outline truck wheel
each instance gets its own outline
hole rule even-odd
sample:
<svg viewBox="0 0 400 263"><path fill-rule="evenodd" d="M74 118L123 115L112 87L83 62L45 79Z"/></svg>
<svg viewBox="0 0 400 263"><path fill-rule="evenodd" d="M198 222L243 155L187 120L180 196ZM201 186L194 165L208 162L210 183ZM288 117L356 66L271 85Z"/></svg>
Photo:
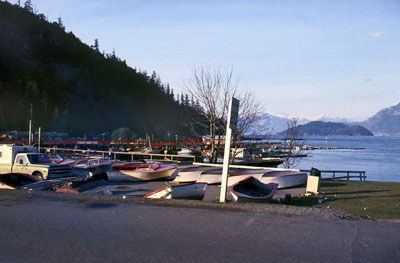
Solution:
<svg viewBox="0 0 400 263"><path fill-rule="evenodd" d="M34 172L33 175L34 176L38 177L40 180L44 180L42 173L38 172Z"/></svg>

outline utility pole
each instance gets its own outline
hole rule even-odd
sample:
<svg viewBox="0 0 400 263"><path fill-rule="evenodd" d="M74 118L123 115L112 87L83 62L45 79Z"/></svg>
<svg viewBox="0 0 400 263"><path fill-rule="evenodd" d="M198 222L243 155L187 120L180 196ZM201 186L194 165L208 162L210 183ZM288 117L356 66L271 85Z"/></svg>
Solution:
<svg viewBox="0 0 400 263"><path fill-rule="evenodd" d="M31 146L32 140L32 122L33 110L33 106L31 102L30 107L30 113L29 128L29 135L28 133L29 138L28 142L29 146Z"/></svg>
<svg viewBox="0 0 400 263"><path fill-rule="evenodd" d="M38 151L40 154L41 148L41 127L39 127L38 130Z"/></svg>

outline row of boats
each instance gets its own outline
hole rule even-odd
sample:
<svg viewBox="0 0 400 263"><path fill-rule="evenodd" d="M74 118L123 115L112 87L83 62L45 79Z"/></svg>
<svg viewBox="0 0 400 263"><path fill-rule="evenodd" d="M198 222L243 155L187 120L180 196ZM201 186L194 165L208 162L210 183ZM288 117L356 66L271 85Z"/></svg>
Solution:
<svg viewBox="0 0 400 263"><path fill-rule="evenodd" d="M111 160L103 158L92 158L77 160L71 159L53 158L53 161L60 164L67 164L71 166L73 175L76 177L88 175L101 177L109 181L120 182L166 180L169 185L146 195L145 198L169 199L183 198L184 199L201 199L203 198L208 185L221 184L222 172L222 166L218 165L213 166L201 164L197 164L186 166L178 166L174 164L135 162L112 162ZM292 187L305 184L307 180L307 173L301 172L297 170L292 170L272 168L251 168L232 165L228 172L228 200L236 201L249 200L261 200L265 201L270 200L277 189ZM23 176L24 180L31 181L36 181L32 176ZM91 185L96 185L93 181Z"/></svg>

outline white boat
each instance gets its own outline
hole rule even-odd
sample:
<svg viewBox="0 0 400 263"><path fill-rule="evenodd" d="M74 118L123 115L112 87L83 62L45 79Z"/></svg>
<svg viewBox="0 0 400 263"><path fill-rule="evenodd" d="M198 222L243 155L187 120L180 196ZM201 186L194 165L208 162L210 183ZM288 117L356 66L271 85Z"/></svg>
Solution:
<svg viewBox="0 0 400 263"><path fill-rule="evenodd" d="M279 184L279 185L278 189L294 187L302 185L305 185L307 182L307 173L294 170L289 170L285 171L270 171L266 173L265 172L261 178L261 182L262 182L266 184L270 183L274 183Z"/></svg>
<svg viewBox="0 0 400 263"><path fill-rule="evenodd" d="M232 169L229 169L228 178L228 186L233 184L241 180L250 175L254 177L264 183L274 183L279 184L279 189L284 188L297 187L295 186L305 185L307 181L307 173L298 170L286 169L264 168L258 169L248 169L243 166L239 166L231 165ZM219 169L206 171L200 174L199 178L196 182L202 183L215 184L220 184L222 179L222 168Z"/></svg>
<svg viewBox="0 0 400 263"><path fill-rule="evenodd" d="M191 199L202 200L205 194L206 188L207 188L207 184L203 183L196 183L192 184L188 184L176 185L172 186L172 185L162 188L144 196L144 198L155 199Z"/></svg>
<svg viewBox="0 0 400 263"><path fill-rule="evenodd" d="M197 166L192 166L190 167L184 168L178 172L173 182L176 183L189 183L196 182L201 174L202 173L206 171L216 170L220 169L215 167Z"/></svg>
<svg viewBox="0 0 400 263"><path fill-rule="evenodd" d="M263 174L262 169L260 170L246 170L240 169L230 168L228 172L228 186L240 181L250 176L256 177L257 179L261 178ZM216 169L211 169L207 171L202 172L196 182L198 183L217 184L221 184L222 178L222 169L218 168Z"/></svg>
<svg viewBox="0 0 400 263"><path fill-rule="evenodd" d="M114 166L112 170L107 171L107 176L109 181L149 181L153 180L166 179L172 176L176 169L176 166L159 164L145 164L142 163L138 164L132 164L126 165Z"/></svg>
<svg viewBox="0 0 400 263"><path fill-rule="evenodd" d="M230 196L228 199L235 202L247 202L252 201L250 202L259 201L266 202L272 200L273 196L277 189L278 185L274 183L265 184L260 181L252 176L248 176L248 177L232 185L229 189Z"/></svg>
<svg viewBox="0 0 400 263"><path fill-rule="evenodd" d="M186 156L188 155L193 156L195 154L191 149L187 148L183 148L176 154L180 155L184 155Z"/></svg>

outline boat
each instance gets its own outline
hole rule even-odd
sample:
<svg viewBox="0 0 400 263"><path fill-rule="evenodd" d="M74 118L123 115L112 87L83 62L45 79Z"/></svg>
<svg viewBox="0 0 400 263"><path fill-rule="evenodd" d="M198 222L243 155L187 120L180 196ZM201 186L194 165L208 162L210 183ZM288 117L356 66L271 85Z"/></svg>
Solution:
<svg viewBox="0 0 400 263"><path fill-rule="evenodd" d="M207 187L207 183L193 183L191 184L171 185L157 190L144 196L144 198L155 199L191 199L202 200L204 196Z"/></svg>
<svg viewBox="0 0 400 263"><path fill-rule="evenodd" d="M186 155L192 156L196 153L195 152L188 148L182 148L181 150L176 153L179 155L183 155L188 156Z"/></svg>
<svg viewBox="0 0 400 263"><path fill-rule="evenodd" d="M166 179L172 176L176 169L176 166L170 165L166 165L154 163L130 163L126 164L121 164L113 166L113 169L107 171L107 177L109 181L149 181L153 180Z"/></svg>
<svg viewBox="0 0 400 263"><path fill-rule="evenodd" d="M260 201L265 202L271 201L277 189L278 184L273 183L265 184L260 181L252 176L248 176L248 177L232 185L229 189L230 196L229 198L231 201L238 202Z"/></svg>
<svg viewBox="0 0 400 263"><path fill-rule="evenodd" d="M51 163L55 164L60 163L64 160L64 158L57 154L56 155L50 156L49 157L49 158L51 162Z"/></svg>
<svg viewBox="0 0 400 263"><path fill-rule="evenodd" d="M93 179L87 179L89 180L67 182L68 183L56 189L55 192L64 193L78 194L98 187L103 186L107 183L103 180Z"/></svg>
<svg viewBox="0 0 400 263"><path fill-rule="evenodd" d="M260 180L263 175L264 174L262 169L258 170L249 170L233 168L228 169L228 180L227 185L229 186L234 184L250 176L256 177L256 178ZM217 184L221 184L222 178L222 170L221 168L217 169L212 169L202 172L198 178L197 183Z"/></svg>
<svg viewBox="0 0 400 263"><path fill-rule="evenodd" d="M199 166L192 166L181 169L178 173L173 181L175 183L189 183L196 182L201 174L202 173L206 171L218 170L220 169L215 167Z"/></svg>
<svg viewBox="0 0 400 263"><path fill-rule="evenodd" d="M0 174L0 189L10 189L14 190L25 185L41 181L37 176L29 175L31 174L17 173L6 173L4 174Z"/></svg>
<svg viewBox="0 0 400 263"><path fill-rule="evenodd" d="M263 174L260 181L266 184L270 183L274 183L279 184L279 185L278 189L295 187L299 186L304 185L307 183L307 174L308 173L295 170L284 170L280 171L269 171Z"/></svg>
<svg viewBox="0 0 400 263"><path fill-rule="evenodd" d="M231 165L229 170L228 177L228 186L233 184L241 180L250 175L254 177L264 183L274 183L279 184L279 189L285 188L296 187L301 185L305 185L307 181L307 173L299 170L289 169L263 168L256 168L250 169L245 166ZM212 184L220 184L222 179L222 168L217 169L212 169L208 171L202 172L198 178L197 182Z"/></svg>
<svg viewBox="0 0 400 263"><path fill-rule="evenodd" d="M105 158L99 157L101 158L96 158L84 159L74 162L76 163L71 164L72 170L73 175L77 176L89 174L89 171L93 176L99 175L106 174L108 169L110 169L112 164L110 159L109 158Z"/></svg>

